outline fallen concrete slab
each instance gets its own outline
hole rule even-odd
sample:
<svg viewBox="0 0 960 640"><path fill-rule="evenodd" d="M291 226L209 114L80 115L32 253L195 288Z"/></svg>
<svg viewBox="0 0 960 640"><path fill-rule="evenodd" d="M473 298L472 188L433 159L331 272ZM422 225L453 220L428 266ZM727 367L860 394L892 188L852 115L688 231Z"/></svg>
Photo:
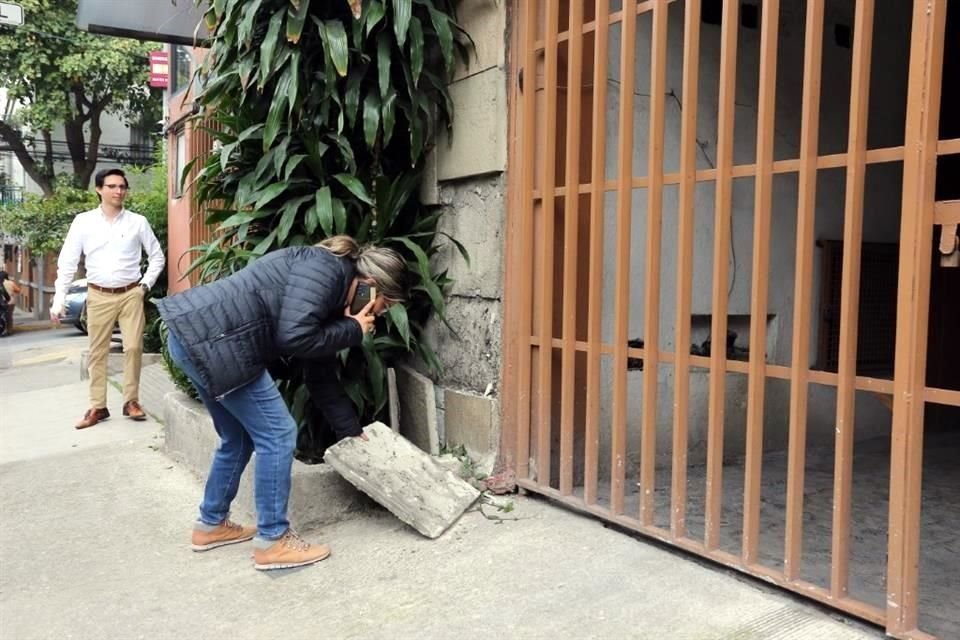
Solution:
<svg viewBox="0 0 960 640"><path fill-rule="evenodd" d="M347 438L326 450L325 461L351 483L422 534L432 539L438 537L458 519L479 497L479 492L438 463L435 459L380 422L376 422L363 429L369 440Z"/></svg>

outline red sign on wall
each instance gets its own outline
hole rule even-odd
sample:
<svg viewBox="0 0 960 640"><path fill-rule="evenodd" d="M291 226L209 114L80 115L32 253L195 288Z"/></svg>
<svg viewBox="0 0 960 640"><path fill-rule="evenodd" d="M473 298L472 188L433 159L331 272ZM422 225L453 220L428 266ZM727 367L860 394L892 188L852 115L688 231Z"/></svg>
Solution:
<svg viewBox="0 0 960 640"><path fill-rule="evenodd" d="M169 85L169 53L165 51L158 51L150 52L149 57L150 70L149 75L149 86L157 88L167 88Z"/></svg>

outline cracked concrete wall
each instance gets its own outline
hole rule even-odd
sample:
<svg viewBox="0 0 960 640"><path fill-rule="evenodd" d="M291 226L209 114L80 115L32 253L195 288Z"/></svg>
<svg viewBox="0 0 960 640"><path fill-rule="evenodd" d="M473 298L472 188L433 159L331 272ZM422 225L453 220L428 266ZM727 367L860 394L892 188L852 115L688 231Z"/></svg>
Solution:
<svg viewBox="0 0 960 640"><path fill-rule="evenodd" d="M449 240L435 259L438 267L447 269L453 282L446 299L447 325L434 317L426 327L426 338L444 368L438 376L430 373L422 363L413 363L418 370L434 379L440 444L451 447L464 446L481 467L489 470L499 445L499 395L502 353L502 303L506 186L507 132L507 74L506 70L507 4L501 0L475 0L460 6L458 19L477 45L469 66L460 66L450 87L455 116L453 135L448 138L445 133L438 137L436 149L429 159L421 195L423 202L443 208L439 230L458 240L469 252L469 265Z"/></svg>
<svg viewBox="0 0 960 640"><path fill-rule="evenodd" d="M442 442L452 447L464 445L474 458L488 460L495 456L499 431L499 394L502 353L502 321L503 257L506 191L504 173L443 183L439 195L444 212L439 229L457 239L469 253L469 265L450 241L437 257L437 265L448 270L453 283L448 292L445 323L434 317L428 325L426 335L444 370L434 377L437 393L437 418ZM451 413L446 410L452 404L461 409Z"/></svg>

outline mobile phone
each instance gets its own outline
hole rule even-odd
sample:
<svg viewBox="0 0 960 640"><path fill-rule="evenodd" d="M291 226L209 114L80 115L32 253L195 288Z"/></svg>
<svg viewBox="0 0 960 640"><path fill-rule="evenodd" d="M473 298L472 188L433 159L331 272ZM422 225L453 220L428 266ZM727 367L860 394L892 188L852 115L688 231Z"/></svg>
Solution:
<svg viewBox="0 0 960 640"><path fill-rule="evenodd" d="M372 300L376 298L377 294L376 287L360 281L357 286L356 291L350 309L351 314L356 315Z"/></svg>

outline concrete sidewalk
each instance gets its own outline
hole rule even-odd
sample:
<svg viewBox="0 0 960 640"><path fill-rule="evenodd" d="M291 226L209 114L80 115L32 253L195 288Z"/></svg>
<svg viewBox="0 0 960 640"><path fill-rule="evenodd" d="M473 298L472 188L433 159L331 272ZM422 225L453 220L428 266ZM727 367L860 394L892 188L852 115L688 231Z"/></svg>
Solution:
<svg viewBox="0 0 960 640"><path fill-rule="evenodd" d="M882 637L881 632L835 618L786 594L696 562L604 527L599 521L577 515L535 498L515 498L516 508L498 521L471 510L440 539L431 542L383 512L306 533L306 537L331 543L334 556L316 566L284 572L260 573L253 570L250 545L237 545L199 554L190 552L187 538L201 489L198 479L159 452L160 425L114 419L79 433L71 427L86 405L86 384L75 382L38 388L42 379L63 382L62 368L78 366L70 360L0 371L0 384L6 392L0 425L0 636L5 639L250 638L665 638L686 640L779 639L855 640ZM119 395L111 388L111 403L119 405Z"/></svg>

